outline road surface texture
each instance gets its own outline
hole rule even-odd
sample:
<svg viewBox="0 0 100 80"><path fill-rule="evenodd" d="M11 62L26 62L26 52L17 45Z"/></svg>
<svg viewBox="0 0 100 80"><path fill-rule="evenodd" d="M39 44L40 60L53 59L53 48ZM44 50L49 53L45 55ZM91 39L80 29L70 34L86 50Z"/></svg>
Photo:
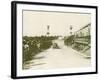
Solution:
<svg viewBox="0 0 100 80"><path fill-rule="evenodd" d="M60 46L60 49L53 49L52 47L49 49L43 52L42 52L34 57L36 58L29 62L31 64L26 65L26 69L28 67L31 69L52 69L67 68L74 68L83 67L87 67L91 66L91 59L87 59L81 55L80 56L81 53L71 48L64 45L63 40L58 40L54 41Z"/></svg>

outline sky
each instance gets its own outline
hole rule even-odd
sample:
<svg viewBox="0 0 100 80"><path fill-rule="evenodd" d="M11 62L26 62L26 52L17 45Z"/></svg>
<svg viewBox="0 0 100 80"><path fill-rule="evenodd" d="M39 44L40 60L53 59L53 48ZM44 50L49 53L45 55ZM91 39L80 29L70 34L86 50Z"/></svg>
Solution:
<svg viewBox="0 0 100 80"><path fill-rule="evenodd" d="M62 12L54 12L38 11L32 11L24 10L23 13L23 36L37 36L46 35L47 31L47 27L48 25L50 26L49 31L51 36L58 35L56 36L62 35L60 36L65 36L69 35L70 31L70 27L71 25L73 27L72 31L73 33L86 25L91 22L91 14L78 13Z"/></svg>

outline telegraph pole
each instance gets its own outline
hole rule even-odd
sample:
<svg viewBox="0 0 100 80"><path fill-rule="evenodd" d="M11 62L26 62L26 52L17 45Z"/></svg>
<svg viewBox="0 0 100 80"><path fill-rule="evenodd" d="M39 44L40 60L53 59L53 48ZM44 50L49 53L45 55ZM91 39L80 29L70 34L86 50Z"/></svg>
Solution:
<svg viewBox="0 0 100 80"><path fill-rule="evenodd" d="M72 29L73 29L72 25L70 25L70 35L72 35Z"/></svg>
<svg viewBox="0 0 100 80"><path fill-rule="evenodd" d="M51 26L47 25L47 36L49 36L50 32L49 31L50 27Z"/></svg>

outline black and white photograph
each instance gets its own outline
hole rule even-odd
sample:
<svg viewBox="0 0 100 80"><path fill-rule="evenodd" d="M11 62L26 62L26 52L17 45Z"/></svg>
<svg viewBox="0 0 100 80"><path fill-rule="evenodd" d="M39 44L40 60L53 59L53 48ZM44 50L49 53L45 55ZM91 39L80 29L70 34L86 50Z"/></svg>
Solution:
<svg viewBox="0 0 100 80"><path fill-rule="evenodd" d="M90 33L91 27L91 14L77 13L65 12L67 13L61 12L55 12L37 11L31 11L23 10L23 15L22 13L23 19L23 58L23 69L47 69L66 68L73 68L87 67L91 66L91 37Z"/></svg>
<svg viewBox="0 0 100 80"><path fill-rule="evenodd" d="M26 77L31 76L29 77L36 76L56 75L65 74L71 74L69 75L78 74L76 73L81 74L96 73L97 68L96 66L97 64L96 59L97 55L96 48L96 26L97 28L96 21L96 6L85 6L70 5L56 4L36 3L32 2L34 3L29 2L29 5L26 1L25 3L21 2L13 2L12 5L16 7L12 9L13 11L13 16L14 14L13 20L16 19L15 21L11 21L13 22L13 26L11 27L15 26L16 27L14 34L16 31L16 40L13 42L16 42L16 49L13 50L17 51L11 55L16 57L12 58L15 61L12 61L14 65L12 66L14 67L12 72L18 72L13 74L15 75L13 76L20 77L18 78L27 76ZM17 66L15 68L14 64L15 65Z"/></svg>

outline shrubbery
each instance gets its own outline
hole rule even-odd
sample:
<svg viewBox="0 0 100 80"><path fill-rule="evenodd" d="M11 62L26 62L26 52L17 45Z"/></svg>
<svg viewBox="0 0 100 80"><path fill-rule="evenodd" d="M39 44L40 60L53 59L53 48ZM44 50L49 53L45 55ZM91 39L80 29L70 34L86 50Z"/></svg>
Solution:
<svg viewBox="0 0 100 80"><path fill-rule="evenodd" d="M30 37L24 36L23 39L23 64L27 63L26 62L31 60L34 59L34 56L43 51L51 47L52 43L52 40L57 39L57 37L51 37L53 36L46 37L48 36L34 37Z"/></svg>

